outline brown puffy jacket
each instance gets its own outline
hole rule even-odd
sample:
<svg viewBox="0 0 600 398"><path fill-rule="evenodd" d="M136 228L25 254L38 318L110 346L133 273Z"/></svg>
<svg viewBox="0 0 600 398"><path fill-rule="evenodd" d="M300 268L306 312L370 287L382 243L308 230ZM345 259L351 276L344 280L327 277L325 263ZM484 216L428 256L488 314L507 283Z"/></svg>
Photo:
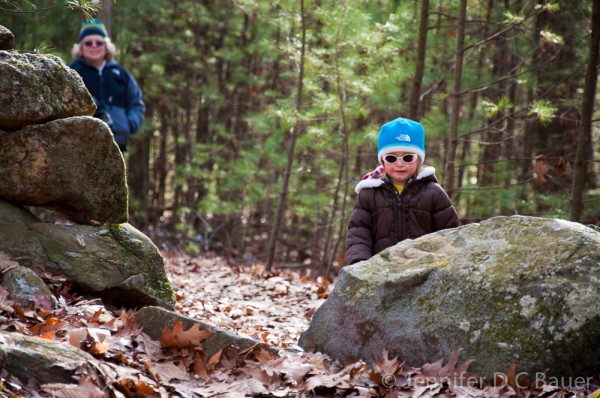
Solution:
<svg viewBox="0 0 600 398"><path fill-rule="evenodd" d="M429 233L458 226L458 216L447 194L437 181L434 167L425 167L418 176L407 183L401 194L398 194L390 180L386 178L377 180L363 180L357 187L358 197L348 225L346 258L349 265L360 261L367 260L375 254L405 239L414 239Z"/></svg>

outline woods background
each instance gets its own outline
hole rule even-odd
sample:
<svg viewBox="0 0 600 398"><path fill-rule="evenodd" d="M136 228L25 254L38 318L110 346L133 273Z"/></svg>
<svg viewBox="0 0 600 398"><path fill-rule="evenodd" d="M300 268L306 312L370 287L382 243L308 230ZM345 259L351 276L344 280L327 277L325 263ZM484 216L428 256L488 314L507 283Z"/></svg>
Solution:
<svg viewBox="0 0 600 398"><path fill-rule="evenodd" d="M420 120L425 127L427 159L451 197L464 225L494 216L516 214L571 219L600 226L599 151L599 113L596 105L599 19L593 21L592 8L598 9L598 0L527 1L523 0L430 0L410 1L374 0L215 0L105 1L96 16L104 21L118 50L117 60L132 72L142 88L147 109L145 121L126 156L130 194L130 222L152 237L170 238L191 253L217 250L232 261L304 265L325 272L334 263L342 264L347 220L354 201L353 185L376 166L376 140L380 125L400 115ZM67 2L50 1L0 2L0 23L15 33L18 51L56 54L68 63L84 13L66 8Z"/></svg>

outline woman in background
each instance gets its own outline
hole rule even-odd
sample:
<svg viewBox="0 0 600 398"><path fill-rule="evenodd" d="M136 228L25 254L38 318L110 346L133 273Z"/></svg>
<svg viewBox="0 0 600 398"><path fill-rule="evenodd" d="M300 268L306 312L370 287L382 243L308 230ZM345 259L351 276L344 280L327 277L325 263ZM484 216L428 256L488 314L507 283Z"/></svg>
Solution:
<svg viewBox="0 0 600 398"><path fill-rule="evenodd" d="M122 152L126 151L130 135L138 131L144 117L144 105L142 99L142 93L135 79L124 67L114 60L116 49L108 36L104 23L96 19L86 20L81 24L78 42L73 46L72 55L74 60L69 66L80 74L88 90L91 94L97 106L97 110L94 116L99 118L106 122L113 132L115 140Z"/></svg>

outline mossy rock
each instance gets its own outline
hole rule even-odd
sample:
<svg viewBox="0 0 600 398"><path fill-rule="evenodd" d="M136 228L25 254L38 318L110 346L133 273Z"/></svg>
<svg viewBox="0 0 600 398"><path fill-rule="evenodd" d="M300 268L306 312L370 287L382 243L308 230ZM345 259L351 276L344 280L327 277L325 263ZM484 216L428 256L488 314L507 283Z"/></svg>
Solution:
<svg viewBox="0 0 600 398"><path fill-rule="evenodd" d="M59 57L51 55L31 54L0 50L0 129L18 129L27 125L40 123L73 116L93 115L96 105L78 73L67 66Z"/></svg>
<svg viewBox="0 0 600 398"><path fill-rule="evenodd" d="M129 224L113 224L105 226L65 225L41 222L25 209L0 200L0 252L13 261L36 272L42 270L49 274L59 274L66 278L78 289L89 295L102 298L108 304L118 307L137 308L149 305L157 305L171 310L175 304L174 294L164 267L164 260L158 249L148 237Z"/></svg>
<svg viewBox="0 0 600 398"><path fill-rule="evenodd" d="M578 377L598 374L600 366L600 233L583 225L562 220L515 216L500 217L402 242L367 261L344 268L338 278L331 296L315 313L310 328L301 335L300 344L303 348L321 351L341 360L358 359L373 361L386 350L415 367L447 357L455 350L462 349L462 359L475 359L470 370L490 379L495 372L506 372L514 362L518 370L531 376L547 370L549 375Z"/></svg>

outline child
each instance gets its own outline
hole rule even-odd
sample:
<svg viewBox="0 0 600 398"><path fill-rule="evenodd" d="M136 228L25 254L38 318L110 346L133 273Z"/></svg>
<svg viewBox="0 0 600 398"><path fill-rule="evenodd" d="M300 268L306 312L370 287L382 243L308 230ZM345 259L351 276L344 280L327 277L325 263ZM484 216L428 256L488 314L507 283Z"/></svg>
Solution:
<svg viewBox="0 0 600 398"><path fill-rule="evenodd" d="M398 118L381 126L378 141L378 158L380 165L372 172L363 177L354 190L358 195L348 226L346 258L349 265L368 259L377 253L405 239L414 239L429 233L458 226L458 216L447 194L437 181L434 168L422 165L425 157L424 138L424 131L421 124L408 119Z"/></svg>

